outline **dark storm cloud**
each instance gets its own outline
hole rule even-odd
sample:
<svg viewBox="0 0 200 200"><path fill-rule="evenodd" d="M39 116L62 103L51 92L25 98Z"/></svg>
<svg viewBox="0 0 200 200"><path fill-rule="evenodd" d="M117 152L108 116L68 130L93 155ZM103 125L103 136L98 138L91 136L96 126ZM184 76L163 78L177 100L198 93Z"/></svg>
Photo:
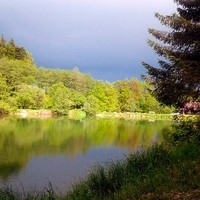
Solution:
<svg viewBox="0 0 200 200"><path fill-rule="evenodd" d="M117 79L129 78L132 76L138 76L145 71L141 65L141 61L155 62L156 58L153 52L146 43L148 36L147 29L152 26L157 28L161 27L154 17L154 12L158 11L159 13L170 14L176 10L173 1L165 0L139 0L141 1L127 0L122 1L116 0L28 0L0 0L0 32L8 39L13 38L18 44L23 46L32 53L36 63L47 67L72 68L77 65L82 72L90 72L95 78L113 81Z"/></svg>

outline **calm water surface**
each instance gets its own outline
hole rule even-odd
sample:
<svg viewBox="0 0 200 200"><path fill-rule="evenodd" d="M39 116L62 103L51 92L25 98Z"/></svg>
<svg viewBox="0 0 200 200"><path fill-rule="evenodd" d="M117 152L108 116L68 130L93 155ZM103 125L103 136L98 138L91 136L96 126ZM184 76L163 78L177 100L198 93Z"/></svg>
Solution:
<svg viewBox="0 0 200 200"><path fill-rule="evenodd" d="M157 121L153 122L116 119L86 119L82 121L75 121L64 118L36 119L27 119L5 118L0 120L0 187L8 186L18 190L24 190L29 191L40 190L48 186L49 181L58 192L65 192L73 183L86 176L92 168L98 163L104 163L110 160L124 159L126 155L134 152L142 146L149 146L162 139L162 131L170 127L170 122Z"/></svg>

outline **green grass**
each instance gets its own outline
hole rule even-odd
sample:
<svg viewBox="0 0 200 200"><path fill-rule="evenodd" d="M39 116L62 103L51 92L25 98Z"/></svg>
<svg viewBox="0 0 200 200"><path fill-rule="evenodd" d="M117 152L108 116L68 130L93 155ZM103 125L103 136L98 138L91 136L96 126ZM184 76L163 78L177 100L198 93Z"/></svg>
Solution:
<svg viewBox="0 0 200 200"><path fill-rule="evenodd" d="M140 120L166 120L164 121L168 120L172 120L174 116L175 115L168 114L164 114L148 113L143 113L131 112L117 113L102 112L104 113L100 113L96 115L97 117L106 118L120 118Z"/></svg>
<svg viewBox="0 0 200 200"><path fill-rule="evenodd" d="M6 188L0 189L0 199L3 200L36 200L62 200L63 198L63 196L61 195L57 195L54 191L51 184L49 184L49 187L44 189L42 192L36 192L38 191L31 193L21 192L13 191L12 189L8 188Z"/></svg>
<svg viewBox="0 0 200 200"><path fill-rule="evenodd" d="M68 118L71 119L77 120L81 120L86 118L86 113L83 111L79 109L75 109L73 110L69 110L68 114Z"/></svg>
<svg viewBox="0 0 200 200"><path fill-rule="evenodd" d="M124 161L116 163L111 163L106 166L100 166L90 174L87 180L79 185L76 185L72 191L68 194L67 199L81 199L81 197L85 199L144 199L148 199L147 194L153 194L158 196L162 196L164 192L187 192L185 191L200 189L200 175L199 171L200 167L200 152L198 147L193 145L192 151L197 150L194 157L185 156L181 155L182 150L190 149L190 146L181 147L181 151L179 148L167 150L164 146L155 146L149 149L144 153L130 156Z"/></svg>

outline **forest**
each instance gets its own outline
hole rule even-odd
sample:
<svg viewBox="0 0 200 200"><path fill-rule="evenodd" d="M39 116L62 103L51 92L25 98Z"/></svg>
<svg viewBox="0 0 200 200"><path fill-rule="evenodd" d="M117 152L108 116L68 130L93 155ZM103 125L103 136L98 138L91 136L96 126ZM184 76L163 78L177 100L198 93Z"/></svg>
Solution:
<svg viewBox="0 0 200 200"><path fill-rule="evenodd" d="M111 82L94 79L89 73L81 73L77 67L75 67L71 70L58 69L56 68L52 69L44 67L38 67L34 62L34 60L30 53L23 48L17 45L12 38L9 42L1 35L0 44L0 113L4 114L15 111L18 109L48 109L57 114L68 115L69 110L80 109L90 115L103 112L143 112L141 113L152 111L156 113L168 113L172 112L172 108L160 104L151 94L153 86L145 82L140 81L135 78L120 80L111 83Z"/></svg>

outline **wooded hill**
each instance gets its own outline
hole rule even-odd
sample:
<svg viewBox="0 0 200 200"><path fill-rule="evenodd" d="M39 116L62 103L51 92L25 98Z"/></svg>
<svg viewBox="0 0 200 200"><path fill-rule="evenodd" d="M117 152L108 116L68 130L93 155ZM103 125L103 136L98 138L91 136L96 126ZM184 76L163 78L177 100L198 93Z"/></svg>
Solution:
<svg viewBox="0 0 200 200"><path fill-rule="evenodd" d="M52 69L36 66L30 53L23 48L16 45L12 38L8 43L2 35L0 42L0 113L6 113L18 109L49 109L60 114L67 114L69 110L76 109L81 109L90 115L93 115L100 112L146 112L153 111L157 113L167 113L171 112L171 108L163 106L149 93L152 88L148 83L139 81L135 78L120 80L113 83L96 80L88 74L81 73L77 67L72 70Z"/></svg>

